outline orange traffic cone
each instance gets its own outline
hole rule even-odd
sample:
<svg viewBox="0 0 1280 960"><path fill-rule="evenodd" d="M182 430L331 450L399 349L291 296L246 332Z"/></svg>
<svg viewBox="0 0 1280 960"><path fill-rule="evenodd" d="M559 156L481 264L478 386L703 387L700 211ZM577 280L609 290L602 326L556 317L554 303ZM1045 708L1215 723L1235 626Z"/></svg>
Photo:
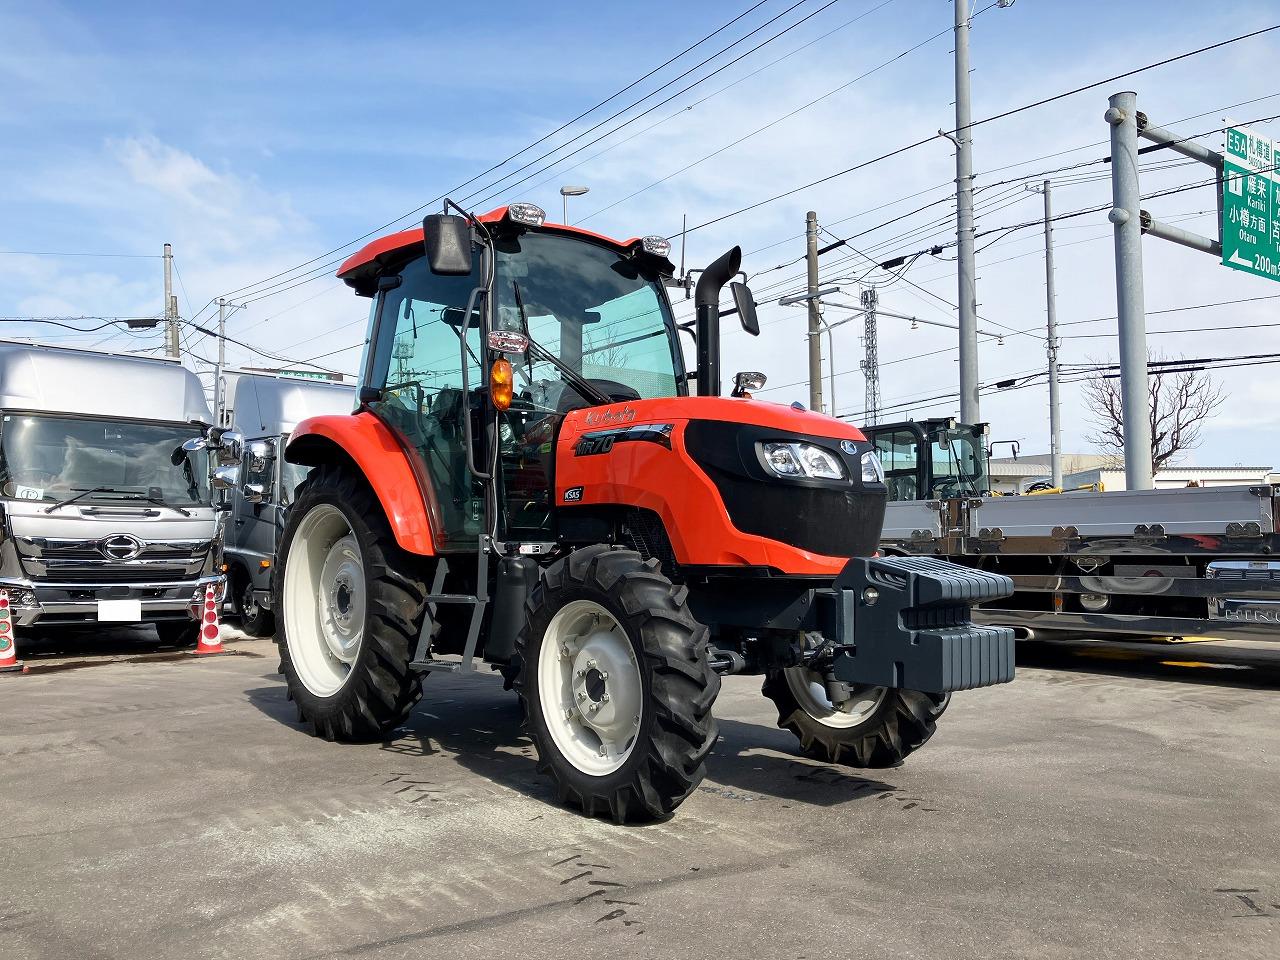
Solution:
<svg viewBox="0 0 1280 960"><path fill-rule="evenodd" d="M199 655L224 653L220 638L217 604L214 587L210 584L206 589L201 630L195 653Z"/></svg>
<svg viewBox="0 0 1280 960"><path fill-rule="evenodd" d="M0 590L0 673L15 672L26 672L26 666L16 658L16 649L9 598L7 590Z"/></svg>

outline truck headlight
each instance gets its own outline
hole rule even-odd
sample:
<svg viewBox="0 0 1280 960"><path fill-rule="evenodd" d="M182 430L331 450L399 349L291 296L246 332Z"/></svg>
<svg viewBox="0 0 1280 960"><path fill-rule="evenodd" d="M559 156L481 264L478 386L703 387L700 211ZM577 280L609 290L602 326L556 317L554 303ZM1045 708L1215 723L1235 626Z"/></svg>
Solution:
<svg viewBox="0 0 1280 960"><path fill-rule="evenodd" d="M812 444L800 442L768 442L761 444L762 461L769 470L779 477L788 478L800 477L839 480L845 478L844 467L838 458L823 448Z"/></svg>
<svg viewBox="0 0 1280 960"><path fill-rule="evenodd" d="M884 483L884 471L881 463L874 451L867 451L861 455L861 478L864 483Z"/></svg>

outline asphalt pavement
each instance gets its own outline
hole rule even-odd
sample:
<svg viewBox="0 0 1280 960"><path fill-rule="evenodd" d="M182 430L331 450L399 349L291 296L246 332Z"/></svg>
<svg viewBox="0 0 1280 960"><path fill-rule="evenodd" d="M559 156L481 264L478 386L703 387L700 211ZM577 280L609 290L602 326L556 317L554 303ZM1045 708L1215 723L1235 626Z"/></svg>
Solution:
<svg viewBox="0 0 1280 960"><path fill-rule="evenodd" d="M29 674L0 676L0 958L360 958L875 957L1275 957L1280 954L1280 646L1024 644L1014 684L955 695L933 741L897 769L863 772L806 761L752 678L729 678L717 706L722 734L702 787L664 824L620 827L558 807L521 731L519 704L494 675L429 678L424 701L390 743L332 744L310 737L286 700L273 644L238 637L216 658L159 650L142 634L36 651Z"/></svg>

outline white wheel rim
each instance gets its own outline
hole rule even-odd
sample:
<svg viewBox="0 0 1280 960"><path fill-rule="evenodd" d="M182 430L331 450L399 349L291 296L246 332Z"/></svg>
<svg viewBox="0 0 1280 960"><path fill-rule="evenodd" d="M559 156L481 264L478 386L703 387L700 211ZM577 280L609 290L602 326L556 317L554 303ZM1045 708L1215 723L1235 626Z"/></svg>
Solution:
<svg viewBox="0 0 1280 960"><path fill-rule="evenodd" d="M328 504L313 507L300 521L290 546L282 589L288 651L299 678L308 691L319 697L331 697L343 687L360 652L366 609L365 579L359 545L343 512Z"/></svg>
<svg viewBox="0 0 1280 960"><path fill-rule="evenodd" d="M830 700L821 674L802 666L785 669L786 682L801 709L812 718L825 726L841 729L848 729L858 726L867 720L883 700L888 688L868 685L850 685L850 698L837 705Z"/></svg>
<svg viewBox="0 0 1280 960"><path fill-rule="evenodd" d="M633 750L643 717L643 686L639 664L632 644L620 623L606 608L590 600L574 600L556 612L545 633L538 658L537 672L539 700L545 724L559 753L580 772L593 776L605 776L619 769Z"/></svg>

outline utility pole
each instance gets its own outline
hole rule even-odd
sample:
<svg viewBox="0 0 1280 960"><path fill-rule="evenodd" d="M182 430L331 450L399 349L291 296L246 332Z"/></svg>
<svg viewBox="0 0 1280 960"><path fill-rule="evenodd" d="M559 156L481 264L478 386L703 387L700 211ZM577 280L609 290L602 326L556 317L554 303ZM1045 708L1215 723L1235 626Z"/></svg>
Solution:
<svg viewBox="0 0 1280 960"><path fill-rule="evenodd" d="M877 316L878 294L874 287L867 287L861 291L860 299L864 318L864 353L863 368L865 387L864 422L869 425L876 425L881 398L878 358L878 323ZM834 356L830 362L834 365Z"/></svg>
<svg viewBox="0 0 1280 960"><path fill-rule="evenodd" d="M1050 451L1052 484L1056 488L1061 488L1063 483L1061 442L1058 356L1058 342L1056 334L1056 304L1055 275L1052 224L1051 182L1046 179L1039 190L1044 196L1044 220L1047 328L1046 348L1048 363L1049 391ZM1036 191L1036 187L1028 187L1032 192Z"/></svg>
<svg viewBox="0 0 1280 960"><path fill-rule="evenodd" d="M171 243L164 243L163 248L164 292L164 309L166 344L166 355L171 358L180 358L177 318L176 299L172 291L172 264L173 260Z"/></svg>
<svg viewBox="0 0 1280 960"><path fill-rule="evenodd" d="M214 417L217 425L222 426L223 409L223 375L225 364L225 335L226 299L218 298L218 326L217 361L215 367L214 394Z"/></svg>
<svg viewBox="0 0 1280 960"><path fill-rule="evenodd" d="M1122 92L1111 96L1105 118L1110 125L1113 207L1107 217L1114 226L1120 373L1126 485L1129 490L1153 489L1151 427L1149 417L1148 370L1143 284L1142 239L1138 161L1138 115L1135 92Z"/></svg>
<svg viewBox="0 0 1280 960"><path fill-rule="evenodd" d="M977 303L975 269L972 181L971 93L970 82L968 0L953 0L955 47L954 63L955 79L955 117L957 233L960 416L962 421L972 424L980 421L977 339Z"/></svg>
<svg viewBox="0 0 1280 960"><path fill-rule="evenodd" d="M818 249L817 245L818 227L816 211L808 211L806 218L807 266L808 296L808 342L810 409L819 413L823 412L821 344L820 336L821 326L821 313L818 292Z"/></svg>

